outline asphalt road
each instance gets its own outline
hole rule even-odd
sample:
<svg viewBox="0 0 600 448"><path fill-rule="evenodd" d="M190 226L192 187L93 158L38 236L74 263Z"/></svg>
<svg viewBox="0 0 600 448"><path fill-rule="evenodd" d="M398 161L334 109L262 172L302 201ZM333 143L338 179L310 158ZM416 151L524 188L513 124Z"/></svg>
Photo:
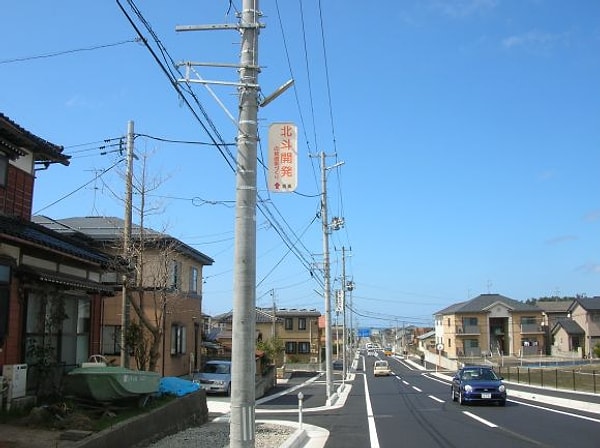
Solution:
<svg viewBox="0 0 600 448"><path fill-rule="evenodd" d="M352 389L343 408L305 417L306 422L326 428L331 432L325 446L329 448L356 447L386 447L453 448L560 447L574 447L583 448L600 446L600 414L522 399L511 398L509 389L509 400L506 407L477 405L463 406L451 401L449 382L433 372L422 371L410 363L389 358L394 376L373 378L372 371L373 357L366 357L364 372L357 374L352 384Z"/></svg>
<svg viewBox="0 0 600 448"><path fill-rule="evenodd" d="M409 361L388 357L394 374L388 377L374 377L372 371L375 357L361 357L357 371L348 378L339 399L331 406L326 406L324 377L310 373L294 375L288 384L281 384L257 404L257 419L298 421L298 392L302 391L304 396L303 422L307 425L312 425L329 431L329 435L309 442L304 448L395 448L400 447L439 448L575 447L583 448L600 446L600 395L584 395L571 392L534 388L508 383L508 400L505 407L493 405L475 405L461 406L450 398L450 377L448 372L434 372ZM340 371L334 373L336 391L342 384Z"/></svg>

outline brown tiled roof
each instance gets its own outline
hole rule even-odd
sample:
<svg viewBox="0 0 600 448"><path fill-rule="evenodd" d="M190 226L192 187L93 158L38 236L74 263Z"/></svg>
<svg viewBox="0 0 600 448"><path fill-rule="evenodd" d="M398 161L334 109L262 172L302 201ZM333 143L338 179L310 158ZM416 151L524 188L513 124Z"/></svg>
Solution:
<svg viewBox="0 0 600 448"><path fill-rule="evenodd" d="M99 252L77 240L53 231L41 225L19 218L4 215L0 215L0 238L43 247L52 250L61 252L94 263L106 266L109 262L109 257L105 254Z"/></svg>

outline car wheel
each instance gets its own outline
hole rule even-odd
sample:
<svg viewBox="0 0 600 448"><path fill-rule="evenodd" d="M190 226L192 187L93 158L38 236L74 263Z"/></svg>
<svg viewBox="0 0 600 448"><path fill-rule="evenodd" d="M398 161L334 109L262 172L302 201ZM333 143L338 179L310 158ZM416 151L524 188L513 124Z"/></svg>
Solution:
<svg viewBox="0 0 600 448"><path fill-rule="evenodd" d="M500 400L498 404L503 407L506 405L506 400Z"/></svg>
<svg viewBox="0 0 600 448"><path fill-rule="evenodd" d="M463 395L462 391L459 390L458 395L458 402L460 405L464 405L465 404Z"/></svg>
<svg viewBox="0 0 600 448"><path fill-rule="evenodd" d="M226 393L227 394L225 395L229 397L231 394L231 383L229 383L227 387Z"/></svg>
<svg viewBox="0 0 600 448"><path fill-rule="evenodd" d="M451 389L451 397L453 402L457 401L457 399L454 388L452 386Z"/></svg>

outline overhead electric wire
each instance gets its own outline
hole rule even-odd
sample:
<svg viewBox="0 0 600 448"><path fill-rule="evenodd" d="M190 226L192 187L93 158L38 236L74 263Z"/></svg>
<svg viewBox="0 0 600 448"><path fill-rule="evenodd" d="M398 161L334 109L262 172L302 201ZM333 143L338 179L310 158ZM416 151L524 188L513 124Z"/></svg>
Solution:
<svg viewBox="0 0 600 448"><path fill-rule="evenodd" d="M235 161L232 154L228 150L224 152L220 146L225 146L224 141L222 137L189 86L185 91L188 94L193 98L195 103L201 110L211 129L219 138L220 144L209 131L208 127L200 118L184 94L182 89L178 85L177 80L172 71L165 66L156 53L151 47L122 5L119 0L116 1L118 5L155 60L163 72L168 78L172 86L180 96L194 116L217 147L232 170L235 172ZM301 261L314 277L311 263L307 261L303 254L299 253L294 244L290 245L290 239L285 233L281 225L262 203L262 198L257 194L260 200L257 204L257 208L262 212L266 219L272 223L273 227L288 247L292 249L297 258ZM172 66L177 67L175 63L152 29L150 25L145 19L132 0L126 0L139 19L153 37L155 43L159 48L165 62L170 62ZM179 71L175 69L180 75Z"/></svg>
<svg viewBox="0 0 600 448"><path fill-rule="evenodd" d="M100 173L95 176L95 177L78 188L67 194L58 199L42 208L34 212L34 214L38 214L43 211L51 207L61 201L71 196L93 182L100 178L108 172L114 168L120 163L126 159L120 159L108 168L104 170Z"/></svg>
<svg viewBox="0 0 600 448"><path fill-rule="evenodd" d="M163 137L159 137L146 134L136 133L135 136L145 137L150 139L167 143L188 144L196 145L215 146L221 145L228 146L236 146L236 143L216 143L218 144L208 142L194 141L182 140L168 139Z"/></svg>
<svg viewBox="0 0 600 448"><path fill-rule="evenodd" d="M116 0L119 7L146 47L150 52L154 59L168 79L171 85L191 112L218 149L222 156L233 171L235 171L234 164L231 159L233 158L231 153L223 149L209 131L207 126L202 120L196 111L192 106L184 94L171 70L167 68L160 59L152 47L148 44L147 40L121 4L120 0ZM166 51L155 34L150 25L145 19L132 0L126 0L139 19L144 25L149 33L153 36L155 42L164 58ZM195 101L196 105L200 108L204 116L208 116L198 101ZM213 124L210 128L220 136ZM191 91L186 92L197 100ZM169 57L169 58L174 67L175 65L174 61ZM221 142L224 140L221 137Z"/></svg>
<svg viewBox="0 0 600 448"><path fill-rule="evenodd" d="M90 51L112 47L129 43L139 42L138 38L129 40L123 41L107 44L98 45L94 46L68 50L61 51L39 55L30 56L26 57L15 58L0 60L0 65L5 64L28 61L59 56L69 54L86 51Z"/></svg>

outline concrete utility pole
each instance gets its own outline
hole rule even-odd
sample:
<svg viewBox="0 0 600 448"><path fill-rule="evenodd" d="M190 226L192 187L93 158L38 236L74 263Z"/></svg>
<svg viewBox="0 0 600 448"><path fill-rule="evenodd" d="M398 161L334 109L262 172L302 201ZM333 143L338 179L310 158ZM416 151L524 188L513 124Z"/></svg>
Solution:
<svg viewBox="0 0 600 448"><path fill-rule="evenodd" d="M329 227L327 211L327 170L325 164L325 153L321 152L322 186L321 213L323 233L324 269L325 325L325 333L326 391L327 401L329 405L332 395L333 384L332 373L332 349L331 326L331 308L330 285L330 271L329 248Z"/></svg>
<svg viewBox="0 0 600 448"><path fill-rule="evenodd" d="M347 359L346 355L347 351L347 338L346 315L346 293L347 287L346 283L345 262L345 248L346 247L342 246L342 289L341 298L342 302L343 324L343 380L345 380L348 368L347 363Z"/></svg>
<svg viewBox="0 0 600 448"><path fill-rule="evenodd" d="M204 84L237 85L239 97L239 113L237 125L236 196L233 317L232 352L232 380L230 434L230 448L255 447L255 407L256 287L256 213L257 191L257 137L258 99L259 87L257 83L260 68L258 64L258 41L259 29L263 26L257 21L261 15L259 8L259 0L243 0L238 24L176 26L177 31L238 30L241 36L240 64L217 64L185 63L186 66L202 65L220 67L234 67L239 69L239 82L235 83L190 79L186 74L185 83L196 82Z"/></svg>
<svg viewBox="0 0 600 448"><path fill-rule="evenodd" d="M134 141L134 122L129 120L127 133L126 180L125 205L123 236L123 257L127 264L127 273L123 274L122 279L122 307L120 347L120 365L123 367L129 367L129 354L126 347L126 334L129 324L130 306L128 294L129 271L131 260L130 246L132 219L132 192Z"/></svg>
<svg viewBox="0 0 600 448"><path fill-rule="evenodd" d="M239 101L239 112L237 146L236 201L234 274L233 326L232 345L232 388L231 399L230 448L255 447L255 380L256 366L255 362L256 326L256 233L257 163L258 76L259 69L258 60L259 9L258 0L243 0L239 29L242 37L241 46Z"/></svg>
<svg viewBox="0 0 600 448"><path fill-rule="evenodd" d="M332 346L331 323L331 298L329 246L329 237L330 229L338 230L343 224L343 219L337 218L333 218L333 224L328 223L327 202L327 170L343 165L343 162L339 162L330 167L326 167L325 162L325 153L321 152L322 186L321 213L323 234L324 270L324 287L325 309L325 315L326 375L326 385L327 405L331 404L333 386L332 361Z"/></svg>

